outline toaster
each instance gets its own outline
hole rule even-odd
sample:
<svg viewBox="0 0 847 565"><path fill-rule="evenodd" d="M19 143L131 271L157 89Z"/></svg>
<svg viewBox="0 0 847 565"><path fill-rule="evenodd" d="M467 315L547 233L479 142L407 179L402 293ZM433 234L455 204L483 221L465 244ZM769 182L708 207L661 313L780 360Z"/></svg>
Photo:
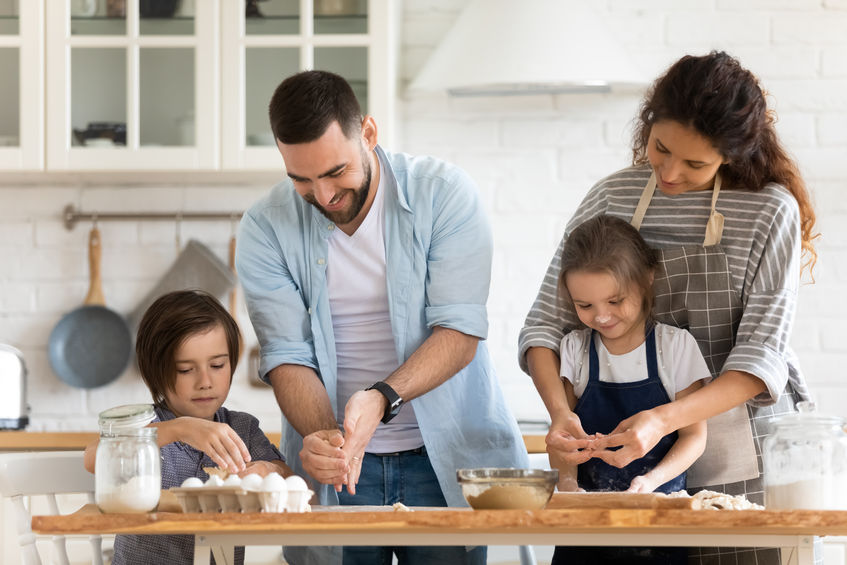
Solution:
<svg viewBox="0 0 847 565"><path fill-rule="evenodd" d="M26 401L26 380L27 372L23 354L17 349L8 345L0 344L0 389L3 393L0 397L0 429L10 429L19 430L25 428L28 423L28 407Z"/></svg>

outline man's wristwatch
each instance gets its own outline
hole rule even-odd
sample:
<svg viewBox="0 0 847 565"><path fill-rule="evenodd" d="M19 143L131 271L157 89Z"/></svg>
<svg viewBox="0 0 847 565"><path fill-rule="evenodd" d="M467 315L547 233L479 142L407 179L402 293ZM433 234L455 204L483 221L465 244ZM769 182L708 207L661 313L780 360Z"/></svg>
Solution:
<svg viewBox="0 0 847 565"><path fill-rule="evenodd" d="M365 391L374 389L379 392L387 399L388 403L381 421L386 424L398 414L400 409L403 404L403 400L392 387L383 381L378 381L366 389Z"/></svg>

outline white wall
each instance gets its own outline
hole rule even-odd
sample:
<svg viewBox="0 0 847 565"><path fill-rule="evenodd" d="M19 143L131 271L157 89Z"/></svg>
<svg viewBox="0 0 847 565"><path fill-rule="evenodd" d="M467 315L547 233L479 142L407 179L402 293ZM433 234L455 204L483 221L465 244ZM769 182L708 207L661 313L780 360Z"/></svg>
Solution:
<svg viewBox="0 0 847 565"><path fill-rule="evenodd" d="M597 2L628 48L653 76L684 53L703 53L714 47L729 50L760 76L780 117L779 130L814 191L821 235L816 284L802 287L793 344L824 411L847 416L847 385L840 375L847 362L847 340L842 339L847 309L847 200L841 197L847 173L847 0L610 0ZM515 354L517 334L565 223L592 182L628 163L629 126L639 101L635 94L609 94L476 99L450 99L442 95L415 96L401 101L401 142L395 149L442 156L466 168L478 182L493 222L496 248L490 307L490 344L507 397L519 419L538 419L547 416L528 378L518 370ZM23 349L29 366L33 429L95 429L97 412L112 405L148 400L148 395L134 370L100 389L82 390L64 386L51 372L46 356L47 336L62 315L81 303L87 289L86 225L69 232L63 228L59 212L70 202L86 210L193 211L243 209L267 189L268 185L191 185L182 181L166 186L91 186L71 175L43 185L0 184L0 341ZM105 295L110 306L127 313L165 271L175 256L174 225L166 223L103 223ZM401 60L404 82L414 75L467 0L405 0ZM248 386L242 363L227 405L258 414L266 431L279 429L278 412L270 389ZM183 223L182 238L199 237L225 259L230 230L228 223Z"/></svg>

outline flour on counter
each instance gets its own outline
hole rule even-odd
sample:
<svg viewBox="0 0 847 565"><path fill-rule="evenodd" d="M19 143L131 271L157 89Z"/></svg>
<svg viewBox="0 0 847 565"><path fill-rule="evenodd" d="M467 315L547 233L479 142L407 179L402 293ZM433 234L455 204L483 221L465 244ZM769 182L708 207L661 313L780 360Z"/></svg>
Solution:
<svg viewBox="0 0 847 565"><path fill-rule="evenodd" d="M714 491L706 490L702 490L693 495L693 498L700 500L703 509L724 510L764 510L763 506L752 502L742 495L731 495ZM684 498L691 496L686 491L682 490L670 494L669 497Z"/></svg>

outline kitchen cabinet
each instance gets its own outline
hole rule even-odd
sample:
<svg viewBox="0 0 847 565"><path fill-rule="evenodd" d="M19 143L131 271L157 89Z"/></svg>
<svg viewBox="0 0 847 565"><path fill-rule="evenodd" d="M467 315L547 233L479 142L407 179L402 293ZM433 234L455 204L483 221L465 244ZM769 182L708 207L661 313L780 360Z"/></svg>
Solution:
<svg viewBox="0 0 847 565"><path fill-rule="evenodd" d="M18 114L0 115L0 144L14 142L12 148L0 147L0 169L67 171L211 171L278 170L283 166L267 122L267 104L275 86L288 74L311 68L335 71L349 80L366 112L377 117L381 143L390 144L393 135L396 89L396 27L400 6L398 0L27 0L0 0L0 47L0 69L17 80L0 86L0 92L17 91Z"/></svg>
<svg viewBox="0 0 847 565"><path fill-rule="evenodd" d="M256 169L279 168L282 163L268 125L267 105L274 88L286 76L303 69L318 69L332 71L346 78L353 88L364 112L376 118L381 144L390 145L392 140L396 92L396 47L399 0L271 0L256 4L263 17L247 17L237 2L224 2L222 25L222 73L224 77L222 92L222 141L223 169Z"/></svg>
<svg viewBox="0 0 847 565"><path fill-rule="evenodd" d="M153 2L137 0L107 0L98 2L47 0L49 8L46 15L47 168L54 170L167 170L215 169L219 166L218 43L219 2L215 0L196 2ZM150 10L151 6L171 9Z"/></svg>
<svg viewBox="0 0 847 565"><path fill-rule="evenodd" d="M42 169L44 165L44 100L43 71L44 66L43 5L41 1L20 2L11 0L0 0L0 74L3 78L0 85L0 170Z"/></svg>

